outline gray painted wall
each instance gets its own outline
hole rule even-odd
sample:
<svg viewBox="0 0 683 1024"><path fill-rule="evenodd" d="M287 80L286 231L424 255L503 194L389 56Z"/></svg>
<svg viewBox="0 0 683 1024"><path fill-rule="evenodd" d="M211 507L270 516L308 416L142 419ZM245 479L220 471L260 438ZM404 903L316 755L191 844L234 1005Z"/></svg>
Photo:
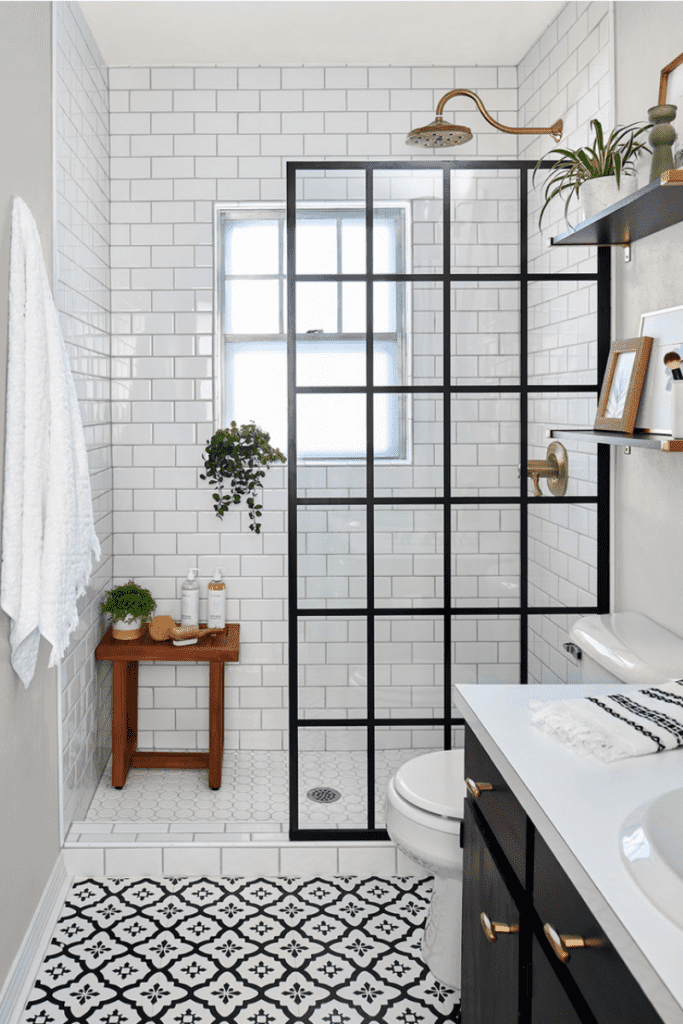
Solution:
<svg viewBox="0 0 683 1024"><path fill-rule="evenodd" d="M616 610L636 610L656 619L677 635L683 636L683 576L676 568L683 541L683 460L681 456L636 448L627 456L620 447L615 454L615 606ZM646 119L648 108L657 103L660 72L683 48L683 4L671 2L632 3L620 2L615 5L616 29L616 114L619 125ZM683 223L632 244L632 261L625 265L618 248L612 258L616 281L616 312L613 337L630 338L638 335L641 313L683 304ZM683 134L683 66L669 77L667 102L680 103L675 124L679 135L675 148L680 148ZM641 186L649 180L649 163L638 180Z"/></svg>
<svg viewBox="0 0 683 1024"><path fill-rule="evenodd" d="M9 619L0 612L0 904L0 986L4 982L59 853L58 804L57 693L56 669L46 669L50 647L43 640L34 681L26 691L11 667L9 657ZM53 235L52 164L52 80L51 7L50 2L2 2L0 8L0 144L3 155L0 165L0 474L3 462L7 349L8 273L12 198L19 194L30 206L37 221L50 273Z"/></svg>

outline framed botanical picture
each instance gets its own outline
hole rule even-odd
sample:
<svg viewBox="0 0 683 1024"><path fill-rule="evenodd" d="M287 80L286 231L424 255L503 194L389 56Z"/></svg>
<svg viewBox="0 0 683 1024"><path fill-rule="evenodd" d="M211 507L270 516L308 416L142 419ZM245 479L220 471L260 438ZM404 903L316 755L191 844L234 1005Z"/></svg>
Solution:
<svg viewBox="0 0 683 1024"><path fill-rule="evenodd" d="M613 342L610 348L606 370L600 395L594 429L599 429L632 433L636 422L637 413L647 369L652 342L652 337L643 337Z"/></svg>
<svg viewBox="0 0 683 1024"><path fill-rule="evenodd" d="M652 347L640 405L636 421L636 429L654 433L671 434L671 412L670 407L672 380L672 374L664 363L664 356L671 352L675 352L680 356L683 352L683 305L642 314L639 333L652 337Z"/></svg>

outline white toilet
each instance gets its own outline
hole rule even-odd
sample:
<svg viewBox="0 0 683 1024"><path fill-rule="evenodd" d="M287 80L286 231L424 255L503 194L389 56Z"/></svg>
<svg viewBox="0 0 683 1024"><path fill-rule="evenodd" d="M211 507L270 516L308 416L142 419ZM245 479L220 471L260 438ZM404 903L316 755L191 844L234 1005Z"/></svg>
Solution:
<svg viewBox="0 0 683 1024"><path fill-rule="evenodd" d="M658 685L683 678L683 640L641 613L633 612L619 612L601 615L588 615L578 620L570 631L571 643L564 646L579 661L580 682L587 683L619 681L643 686Z"/></svg>
<svg viewBox="0 0 683 1024"><path fill-rule="evenodd" d="M460 975L462 900L462 850L460 846L460 830L465 792L464 775L464 750L430 752L414 758L402 766L389 781L387 791L386 827L391 838L405 855L434 876L434 887L422 942L423 959L436 979L460 993Z"/></svg>

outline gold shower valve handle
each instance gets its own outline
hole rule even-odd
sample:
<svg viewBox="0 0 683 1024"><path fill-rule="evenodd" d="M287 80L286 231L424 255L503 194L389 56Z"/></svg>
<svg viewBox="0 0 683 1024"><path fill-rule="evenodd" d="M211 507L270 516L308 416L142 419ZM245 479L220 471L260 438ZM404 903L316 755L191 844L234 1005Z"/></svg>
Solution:
<svg viewBox="0 0 683 1024"><path fill-rule="evenodd" d="M519 931L519 926L515 924L509 924L491 921L485 912L480 913L480 921L485 934L488 941L492 943L496 941L499 934L517 934Z"/></svg>
<svg viewBox="0 0 683 1024"><path fill-rule="evenodd" d="M548 942L556 955L561 962L566 963L570 957L570 950L582 948L596 948L604 945L604 940L600 938L586 938L579 936L561 935L547 922L542 929Z"/></svg>
<svg viewBox="0 0 683 1024"><path fill-rule="evenodd" d="M538 497L542 496L542 491L539 484L539 475L548 475L544 471L546 467L546 463L541 460L531 460L527 462L527 474L532 480L534 487L534 496ZM521 473L521 465L518 470L518 474Z"/></svg>
<svg viewBox="0 0 683 1024"><path fill-rule="evenodd" d="M532 460L527 460L527 476L531 478L534 485L534 496L539 498L542 494L538 478L546 478L548 482L548 490L555 496L561 497L566 493L568 478L568 458L566 450L560 442L554 441L548 445L546 459ZM518 475L521 475L521 464L518 468Z"/></svg>
<svg viewBox="0 0 683 1024"><path fill-rule="evenodd" d="M465 781L466 786L470 793L476 798L480 796L482 792L490 791L494 788L492 784L485 782L474 782L469 776Z"/></svg>

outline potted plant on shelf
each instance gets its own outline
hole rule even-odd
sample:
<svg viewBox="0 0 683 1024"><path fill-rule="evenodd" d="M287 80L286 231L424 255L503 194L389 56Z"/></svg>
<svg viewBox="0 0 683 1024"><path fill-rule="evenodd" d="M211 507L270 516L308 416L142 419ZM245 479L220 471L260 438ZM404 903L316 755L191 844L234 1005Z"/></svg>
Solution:
<svg viewBox="0 0 683 1024"><path fill-rule="evenodd" d="M229 429L218 429L207 445L203 457L206 474L200 474L200 479L207 480L215 491L212 496L216 515L222 519L231 504L239 505L245 498L250 520L249 529L260 534L261 525L258 521L262 514L262 505L257 503L256 496L257 488L261 487L266 468L275 461L286 462L286 458L280 450L269 445L270 435L252 422L238 427L236 421L231 421Z"/></svg>
<svg viewBox="0 0 683 1024"><path fill-rule="evenodd" d="M126 584L116 587L105 593L105 599L100 606L102 612L111 616L112 620L112 635L114 639L123 640L130 640L138 638L144 631L143 622L147 621L157 605L150 591L137 585L133 580L129 580Z"/></svg>
<svg viewBox="0 0 683 1024"><path fill-rule="evenodd" d="M565 217L568 223L567 211L572 197L576 195L582 203L584 219L589 219L636 189L635 162L640 153L650 152L648 145L639 138L651 128L651 124L634 124L614 128L605 140L602 124L595 118L589 123L594 133L593 144L574 150L555 148L539 161L534 169L533 182L542 162L555 154L560 156L550 168L544 191L544 203L541 209L538 223L540 229L543 216L548 206L556 196L565 199Z"/></svg>

